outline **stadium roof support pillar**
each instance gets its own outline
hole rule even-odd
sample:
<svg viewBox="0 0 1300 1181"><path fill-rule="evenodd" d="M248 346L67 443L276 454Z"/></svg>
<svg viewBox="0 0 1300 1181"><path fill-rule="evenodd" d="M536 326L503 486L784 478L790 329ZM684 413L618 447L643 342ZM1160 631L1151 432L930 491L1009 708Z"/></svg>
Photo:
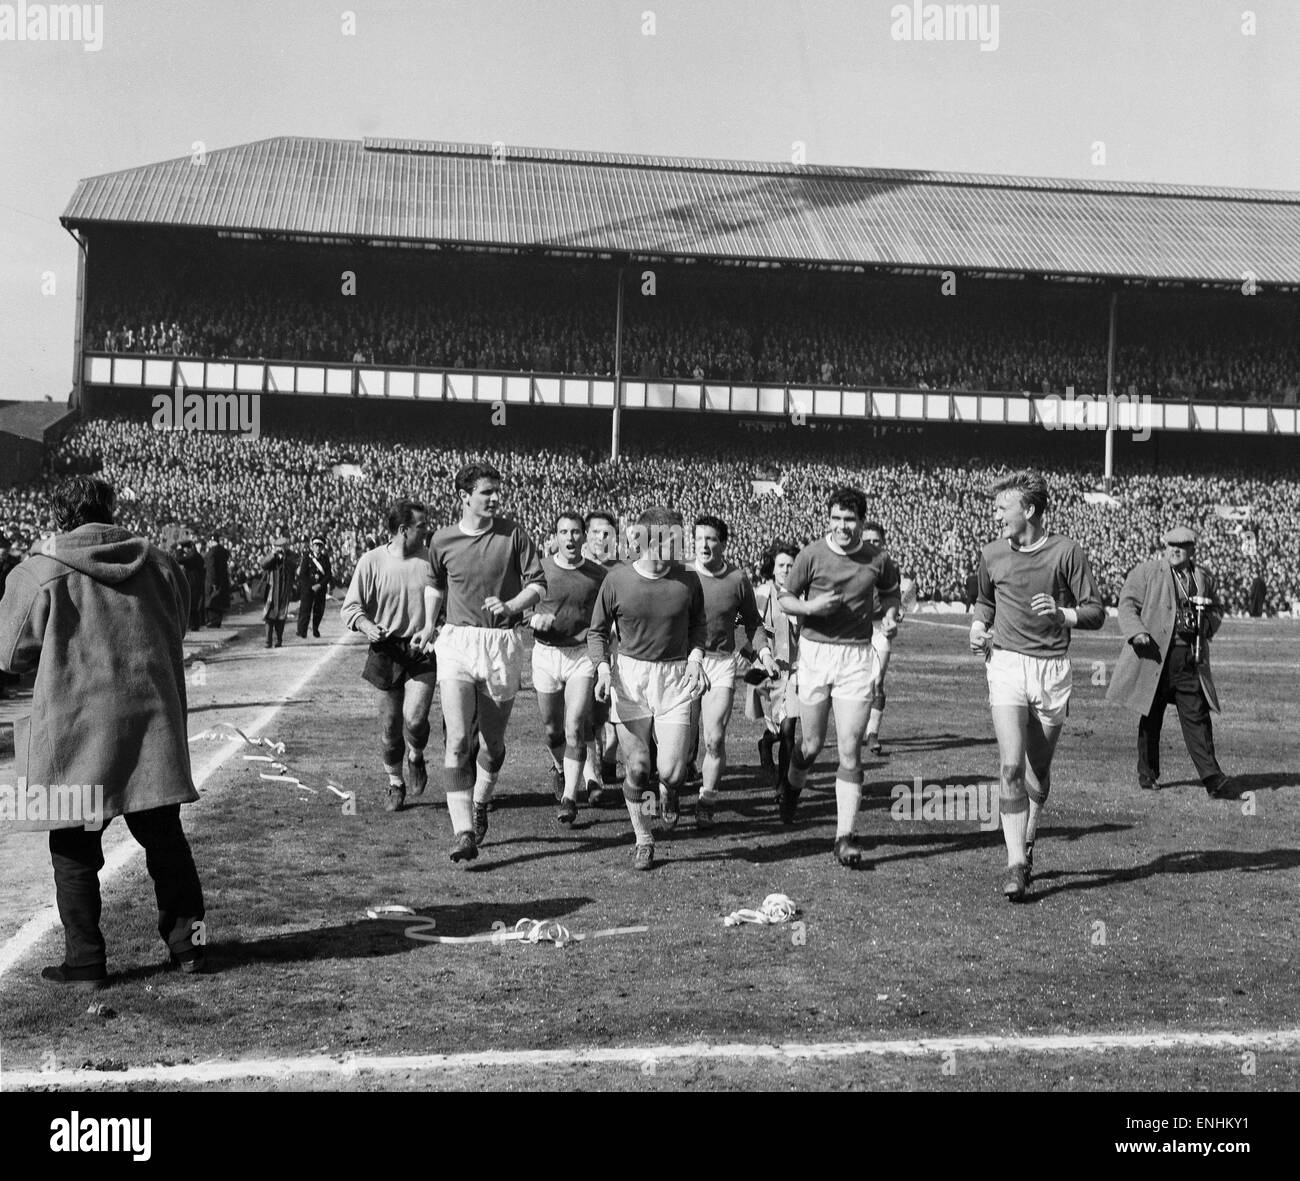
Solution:
<svg viewBox="0 0 1300 1181"><path fill-rule="evenodd" d="M85 282L87 244L85 237L69 229L68 232L78 246L78 257L76 299L74 323L74 361L73 380L70 404L71 408L80 409L82 405L84 360Z"/></svg>
<svg viewBox="0 0 1300 1181"><path fill-rule="evenodd" d="M622 364L621 345L623 318L624 292L624 266L618 268L617 283L613 405L610 461L617 461L620 457L620 448L622 385Z"/></svg>
<svg viewBox="0 0 1300 1181"><path fill-rule="evenodd" d="M1117 342L1116 338L1118 291L1114 290L1111 294L1109 314L1106 392L1107 413L1105 437L1104 472L1104 491L1109 496L1112 492L1114 477L1114 440L1116 425L1117 406L1114 397L1114 380Z"/></svg>

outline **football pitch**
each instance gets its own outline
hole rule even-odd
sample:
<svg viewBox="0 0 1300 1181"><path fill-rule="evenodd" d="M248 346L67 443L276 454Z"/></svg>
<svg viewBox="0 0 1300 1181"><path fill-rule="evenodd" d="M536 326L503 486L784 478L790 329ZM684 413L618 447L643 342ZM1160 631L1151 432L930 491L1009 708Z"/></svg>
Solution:
<svg viewBox="0 0 1300 1181"><path fill-rule="evenodd" d="M1210 801L1194 776L1172 708L1165 721L1162 791L1140 792L1135 773L1136 719L1104 705L1105 681L1120 648L1116 625L1073 637L1074 693L1035 854L1035 881L1024 904L1007 904L997 883L1006 855L982 804L996 796L997 761L980 661L968 653L962 616L910 616L901 627L888 677L883 759L868 758L859 833L871 850L858 872L834 863L834 755L821 759L793 827L782 826L757 758L758 725L735 711L718 827L697 832L689 793L675 831L660 836L654 872L633 872L631 828L623 808L583 808L572 829L557 824L533 693L518 697L488 842L468 869L449 862L450 826L441 798L439 725L433 724L430 790L398 814L385 814L371 691L359 678L365 647L328 615L325 638L267 653L248 635L209 660L191 694L191 747L204 798L183 812L207 896L209 974L192 977L165 971L144 859L115 824L104 891L111 988L70 995L38 980L40 966L62 958L43 837L6 838L0 953L0 1086L126 1089L956 1089L1293 1090L1300 1086L1300 1005L1294 989L1300 889L1299 623L1227 620L1211 652L1225 713L1215 718L1216 746L1243 799ZM207 736L220 721L285 742L284 763L314 791L262 777L253 748ZM787 894L800 912L785 924L724 926L724 915ZM578 938L560 945L504 938L521 918L556 921ZM355 814L324 782L355 792Z"/></svg>

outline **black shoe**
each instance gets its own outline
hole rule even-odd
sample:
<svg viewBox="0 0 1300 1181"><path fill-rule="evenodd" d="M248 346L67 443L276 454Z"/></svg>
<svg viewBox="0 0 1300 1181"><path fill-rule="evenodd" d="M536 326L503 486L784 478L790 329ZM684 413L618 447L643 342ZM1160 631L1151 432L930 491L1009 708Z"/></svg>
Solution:
<svg viewBox="0 0 1300 1181"><path fill-rule="evenodd" d="M800 794L787 781L780 785L780 795L779 799L780 815L782 822L788 825L794 823Z"/></svg>
<svg viewBox="0 0 1300 1181"><path fill-rule="evenodd" d="M472 835L476 845L481 845L485 842L489 826L488 814L490 805L475 803L473 807L473 828Z"/></svg>
<svg viewBox="0 0 1300 1181"><path fill-rule="evenodd" d="M280 648L284 645L282 640L277 640L274 645L275 648Z"/></svg>
<svg viewBox="0 0 1300 1181"><path fill-rule="evenodd" d="M1138 785L1141 790L1154 791L1159 789L1159 785L1157 779L1145 778L1140 777Z"/></svg>
<svg viewBox="0 0 1300 1181"><path fill-rule="evenodd" d="M867 747L870 754L874 757L883 757L883 749L878 736L872 735L867 736Z"/></svg>
<svg viewBox="0 0 1300 1181"><path fill-rule="evenodd" d="M457 863L463 861L474 861L478 855L478 849L473 832L465 831L456 834L453 846L450 853L450 860Z"/></svg>
<svg viewBox="0 0 1300 1181"><path fill-rule="evenodd" d="M712 801L702 797L697 800L695 815L696 828L703 830L711 829L716 826L716 822L714 810L714 805Z"/></svg>
<svg viewBox="0 0 1300 1181"><path fill-rule="evenodd" d="M864 851L855 841L852 836L836 836L833 846L833 853L835 858L840 865L847 868L860 868Z"/></svg>
<svg viewBox="0 0 1300 1181"><path fill-rule="evenodd" d="M313 638L320 638L320 630L313 628L312 632Z"/></svg>
<svg viewBox="0 0 1300 1181"><path fill-rule="evenodd" d="M558 822L562 824L571 825L576 820L578 812L577 802L566 798L561 801L559 810L557 817Z"/></svg>
<svg viewBox="0 0 1300 1181"><path fill-rule="evenodd" d="M405 790L404 785L390 784L387 788L387 793L384 808L385 812L399 812L404 808Z"/></svg>
<svg viewBox="0 0 1300 1181"><path fill-rule="evenodd" d="M1213 786L1206 784L1206 790L1209 798L1217 800L1234 800L1240 798L1240 790L1227 775L1223 775Z"/></svg>
<svg viewBox="0 0 1300 1181"><path fill-rule="evenodd" d="M635 848L634 861L634 869L638 871L648 871L652 869L654 864L654 843L644 844L638 843Z"/></svg>
<svg viewBox="0 0 1300 1181"><path fill-rule="evenodd" d="M45 966L41 972L41 978L47 981L70 986L80 991L91 991L107 987L108 977L105 965L94 965L89 967L71 968L65 964Z"/></svg>
<svg viewBox="0 0 1300 1181"><path fill-rule="evenodd" d="M273 645L271 641L267 640L263 646L267 649L271 649Z"/></svg>
<svg viewBox="0 0 1300 1181"><path fill-rule="evenodd" d="M1003 876L1001 886L1002 892L1008 901L1019 902L1025 897L1028 883L1026 866L1023 862L1007 868Z"/></svg>
<svg viewBox="0 0 1300 1181"><path fill-rule="evenodd" d="M427 766L424 758L412 759L408 751L406 758L406 764L409 773L410 791L413 796L420 796L425 792L428 782Z"/></svg>
<svg viewBox="0 0 1300 1181"><path fill-rule="evenodd" d="M203 948L197 947L182 953L171 952L170 957L170 966L186 974L202 974L205 970L205 954Z"/></svg>

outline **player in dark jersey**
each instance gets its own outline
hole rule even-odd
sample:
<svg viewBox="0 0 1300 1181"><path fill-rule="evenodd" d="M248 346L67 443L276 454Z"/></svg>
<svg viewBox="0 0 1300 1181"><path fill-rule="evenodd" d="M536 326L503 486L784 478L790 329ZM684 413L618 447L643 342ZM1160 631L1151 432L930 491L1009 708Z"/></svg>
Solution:
<svg viewBox="0 0 1300 1181"><path fill-rule="evenodd" d="M991 711L1000 754L1000 812L1009 863L1001 887L1010 901L1022 900L1032 876L1034 843L1041 812L1049 791L1052 759L1067 713L1073 675L1067 653L1072 628L1101 629L1106 615L1087 558L1080 544L1046 529L1042 521L1048 502L1048 485L1041 474L1027 470L1014 473L993 486L999 539L983 548L978 571L979 589L969 641L971 650L985 659Z"/></svg>
<svg viewBox="0 0 1300 1181"><path fill-rule="evenodd" d="M861 861L863 849L854 841L854 827L862 792L861 747L876 689L871 641L873 600L876 593L886 608L899 606L899 573L888 554L862 539L867 499L858 489L837 488L828 499L829 533L800 551L779 602L783 612L801 619L797 684L802 736L781 789L781 819L793 823L800 791L825 742L829 713L834 709L839 760L836 779L837 829L833 852L839 864L855 868Z"/></svg>
<svg viewBox="0 0 1300 1181"><path fill-rule="evenodd" d="M391 541L360 556L340 611L347 628L364 634L370 641L370 651L361 677L375 687L383 751L382 760L388 783L385 811L401 811L407 793L402 770L405 763L413 796L422 794L427 784L425 749L430 733L429 715L436 681L436 667L432 658L412 640L426 628L424 591L432 585L432 572L426 547L428 532L425 505L404 499L391 506L387 520Z"/></svg>
<svg viewBox="0 0 1300 1181"><path fill-rule="evenodd" d="M578 794L584 770L584 756L594 694L595 669L587 653L587 634L597 594L608 571L581 554L584 532L582 516L574 512L562 511L555 520L553 534L557 547L555 554L542 559L547 591L529 620L535 640L532 656L533 678L551 760L561 776L558 821L569 825L576 819Z"/></svg>
<svg viewBox="0 0 1300 1181"><path fill-rule="evenodd" d="M718 790L726 767L726 732L733 708L736 674L736 629L738 617L746 632L746 656L772 675L779 671L766 642L755 655L753 638L763 627L749 575L726 559L725 551L730 529L719 517L704 515L694 525L695 572L699 575L704 595L707 629L703 666L709 687L698 702L699 728L704 747L702 779L696 810L696 825L701 828L713 827Z"/></svg>
<svg viewBox="0 0 1300 1181"><path fill-rule="evenodd" d="M587 744L586 778L588 805L595 806L621 802L622 790L617 770L618 744L616 727L609 719L609 703L594 700L591 715L592 735ZM607 571L620 565L618 521L613 514L603 510L593 510L584 517L585 541L582 553L585 558L598 564ZM616 649L617 637L611 636L612 651Z"/></svg>
<svg viewBox="0 0 1300 1181"><path fill-rule="evenodd" d="M884 754L879 738L880 728L886 703L884 681L891 657L893 640L899 627L901 606L885 607L878 594L874 598L872 618L872 647L875 664L877 688L868 721L865 738L867 749L878 758ZM867 521L863 531L864 541L882 551L886 545L885 531L878 521Z"/></svg>
<svg viewBox="0 0 1300 1181"><path fill-rule="evenodd" d="M704 647L707 632L703 592L698 574L681 566L684 524L680 514L663 507L645 510L629 533L637 558L610 571L602 584L587 636L591 661L597 668L596 699L610 701L612 718L618 727L625 768L624 798L636 837L635 869L648 871L654 863L654 838L646 819L653 749L661 783L661 800L670 804L686 773L691 705L708 687L703 667ZM608 641L613 627L618 629L619 649L611 663Z"/></svg>
<svg viewBox="0 0 1300 1181"><path fill-rule="evenodd" d="M546 590L540 554L534 543L515 522L499 517L501 476L490 464L473 463L459 469L455 483L461 506L460 521L435 533L429 548L434 586L426 592L426 628L421 640L427 645L445 598L447 619L432 647L437 658L439 691L446 730L447 801L455 836L452 861L473 861L488 832L488 809L505 755L505 732L521 679L523 647L516 630L521 613L535 606ZM475 725L483 742L476 761L471 750Z"/></svg>

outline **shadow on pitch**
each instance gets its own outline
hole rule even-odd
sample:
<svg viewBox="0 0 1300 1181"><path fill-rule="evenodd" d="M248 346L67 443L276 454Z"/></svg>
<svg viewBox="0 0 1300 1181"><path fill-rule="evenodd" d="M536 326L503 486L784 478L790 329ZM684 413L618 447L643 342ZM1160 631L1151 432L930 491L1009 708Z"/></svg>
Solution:
<svg viewBox="0 0 1300 1181"><path fill-rule="evenodd" d="M460 936L490 934L494 920L512 923L523 914L559 920L593 901L588 897L543 898L511 905L508 911L502 904L480 902L418 907L416 915L390 919L369 919L364 917L334 926L301 930L262 939L219 941L208 943L205 974L212 975L254 964L288 964L327 960L364 959L409 953L430 944L406 934L408 928L431 935ZM133 968L113 975L114 984L146 979L172 971L164 964Z"/></svg>
<svg viewBox="0 0 1300 1181"><path fill-rule="evenodd" d="M996 745L996 737L980 737L952 734L937 734L915 739L882 740L885 751L891 754L911 754ZM865 760L870 761L870 756L864 756Z"/></svg>
<svg viewBox="0 0 1300 1181"><path fill-rule="evenodd" d="M1232 783L1239 796L1249 791L1273 791L1281 789L1300 789L1300 770L1289 772L1272 772L1250 773L1232 776ZM1181 788L1193 788L1199 791L1203 790L1203 785L1199 779L1185 779L1162 783L1158 791L1164 791Z"/></svg>
<svg viewBox="0 0 1300 1181"><path fill-rule="evenodd" d="M1145 864L1124 869L1105 869L1047 874L1036 878L1034 886L1026 901L1037 902L1054 894L1126 884L1162 875L1217 873L1235 870L1247 873L1262 873L1300 869L1300 849L1275 849L1255 852L1232 850L1198 850L1165 854ZM1040 889L1040 884L1056 878L1071 879L1048 885Z"/></svg>
<svg viewBox="0 0 1300 1181"><path fill-rule="evenodd" d="M903 861L983 848L1006 850L1001 828L988 831L977 830L949 831L919 828L916 822L899 822L882 835L871 835L875 851L890 849L900 850L880 855L873 851L872 856L878 863ZM1131 829L1133 825L1107 823L1079 827L1047 826L1038 835L1044 842L1075 841L1089 838L1110 836Z"/></svg>
<svg viewBox="0 0 1300 1181"><path fill-rule="evenodd" d="M496 841L491 830L482 855L467 866L466 873L483 874L518 865L623 847L631 854L634 838L630 824L621 825L609 836L585 835L594 825L594 821L589 820L573 825L570 831L551 836L524 835L508 836ZM494 856L496 852L506 850L512 845L524 845L533 847L535 851L503 857ZM539 844L546 847L536 849Z"/></svg>

